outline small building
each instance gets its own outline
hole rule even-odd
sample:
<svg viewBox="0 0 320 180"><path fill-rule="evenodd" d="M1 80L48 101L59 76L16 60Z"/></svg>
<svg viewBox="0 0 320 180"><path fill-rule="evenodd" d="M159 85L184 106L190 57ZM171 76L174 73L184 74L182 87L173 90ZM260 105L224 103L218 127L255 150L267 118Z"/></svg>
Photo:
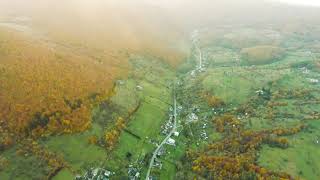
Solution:
<svg viewBox="0 0 320 180"><path fill-rule="evenodd" d="M172 133L174 134L174 136L178 137L180 133L176 131L177 132Z"/></svg>
<svg viewBox="0 0 320 180"><path fill-rule="evenodd" d="M311 83L315 83L313 84L319 83L319 80L317 79L310 78L307 80Z"/></svg>
<svg viewBox="0 0 320 180"><path fill-rule="evenodd" d="M192 77L195 77L196 73L193 69L190 74L191 74Z"/></svg>
<svg viewBox="0 0 320 180"><path fill-rule="evenodd" d="M163 146L162 146L157 153L157 158L165 154L165 150Z"/></svg>
<svg viewBox="0 0 320 180"><path fill-rule="evenodd" d="M162 169L162 162L160 160L156 159L155 160L153 166L154 167L161 169Z"/></svg>
<svg viewBox="0 0 320 180"><path fill-rule="evenodd" d="M140 172L138 172L135 174L135 178L138 179L139 179L140 175Z"/></svg>
<svg viewBox="0 0 320 180"><path fill-rule="evenodd" d="M136 89L140 91L143 90L143 87L139 85L135 87L138 88Z"/></svg>
<svg viewBox="0 0 320 180"><path fill-rule="evenodd" d="M258 90L255 92L259 95L263 95L264 93L264 91L262 90Z"/></svg>
<svg viewBox="0 0 320 180"><path fill-rule="evenodd" d="M118 80L117 83L119 85L124 85L126 83L122 80Z"/></svg>
<svg viewBox="0 0 320 180"><path fill-rule="evenodd" d="M166 145L167 144L175 146L175 140L171 138L170 138L166 141Z"/></svg>
<svg viewBox="0 0 320 180"><path fill-rule="evenodd" d="M106 177L110 177L112 173L110 171L106 170L104 173L104 174Z"/></svg>
<svg viewBox="0 0 320 180"><path fill-rule="evenodd" d="M301 70L303 74L309 74L310 72L310 71L307 67L303 67L299 69Z"/></svg>
<svg viewBox="0 0 320 180"><path fill-rule="evenodd" d="M207 124L205 122L202 127L204 130L207 126Z"/></svg>

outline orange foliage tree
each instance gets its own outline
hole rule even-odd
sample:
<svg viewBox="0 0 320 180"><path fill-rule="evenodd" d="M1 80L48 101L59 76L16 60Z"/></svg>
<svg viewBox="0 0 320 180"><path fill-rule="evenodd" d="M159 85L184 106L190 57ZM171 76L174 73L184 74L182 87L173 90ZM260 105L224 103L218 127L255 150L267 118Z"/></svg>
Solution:
<svg viewBox="0 0 320 180"><path fill-rule="evenodd" d="M258 151L262 144L267 144L282 148L287 148L289 144L288 140L282 136L291 135L299 132L305 128L305 125L297 125L296 127L288 128L280 128L260 131L246 130L244 128L243 123L230 114L225 114L212 120L218 132L224 133L224 138L217 142L208 145L203 152L193 153L187 157L193 161L192 170L200 175L209 179L266 179L270 178L277 179L294 179L290 175L280 172L274 172L259 166L256 163Z"/></svg>
<svg viewBox="0 0 320 180"><path fill-rule="evenodd" d="M105 134L104 141L105 146L108 150L112 150L118 141L121 131L126 127L125 122L125 121L122 117L118 117L117 121L116 119L115 127L111 130L107 130Z"/></svg>
<svg viewBox="0 0 320 180"><path fill-rule="evenodd" d="M30 135L36 137L53 133L66 133L79 132L85 130L90 127L91 111L92 105L97 102L110 96L112 92L113 82L116 76L120 74L120 68L113 66L102 66L96 63L94 59L86 55L79 56L63 49L55 48L48 48L47 44L41 43L34 40L29 40L24 37L11 32L4 31L0 31L0 38L5 41L0 41L0 54L1 58L0 65L0 132L13 140ZM117 59L110 58L110 64ZM9 144L9 140L4 144Z"/></svg>

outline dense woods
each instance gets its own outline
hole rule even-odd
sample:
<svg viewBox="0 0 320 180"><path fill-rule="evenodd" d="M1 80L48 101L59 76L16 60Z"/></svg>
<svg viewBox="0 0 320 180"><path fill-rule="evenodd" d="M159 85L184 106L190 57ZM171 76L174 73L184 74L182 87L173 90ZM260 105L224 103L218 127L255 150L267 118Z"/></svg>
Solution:
<svg viewBox="0 0 320 180"><path fill-rule="evenodd" d="M111 95L113 86L112 80L119 75L120 70L111 66L101 66L94 64L94 60L84 56L81 57L71 53L60 50L58 53L55 49L49 49L42 43L35 41L27 40L22 36L6 31L1 31L0 53L1 57L0 65L1 69L0 84L0 109L1 117L0 122L1 142L2 146L8 146L21 137L30 136L37 137L54 133L70 133L83 131L90 127L91 111L92 105Z"/></svg>

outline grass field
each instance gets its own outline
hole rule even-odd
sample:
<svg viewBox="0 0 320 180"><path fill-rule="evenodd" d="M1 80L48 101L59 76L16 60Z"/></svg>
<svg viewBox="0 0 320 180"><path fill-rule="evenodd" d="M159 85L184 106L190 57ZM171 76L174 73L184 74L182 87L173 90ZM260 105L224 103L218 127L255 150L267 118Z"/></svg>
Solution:
<svg viewBox="0 0 320 180"><path fill-rule="evenodd" d="M139 57L134 57L138 59L132 60L133 65L138 71L133 73L132 77L140 77L132 80L140 87L139 93L141 100L141 104L138 110L130 119L126 129L139 137L138 138L124 131L120 136L119 143L108 157L108 167L123 175L127 175L127 171L126 167L130 164L137 165L137 162L144 159L147 155L152 153L156 146L149 141L159 142L163 138L160 134L161 130L161 126L168 118L168 110L171 103L172 97L170 86L171 80L174 76L173 72L169 69L165 69L162 65L155 61L145 62ZM142 168L141 172L143 177L146 169L146 165L138 165ZM130 153L131 155L130 159L126 158L126 154ZM142 79L141 74L149 74ZM149 163L148 158L145 162Z"/></svg>
<svg viewBox="0 0 320 180"><path fill-rule="evenodd" d="M306 50L302 49L295 51L287 51L285 56L281 57L275 61L252 66L237 62L235 61L240 55L238 50L224 47L219 47L215 44L210 44L206 47L202 47L202 52L206 66L205 71L199 75L191 76L183 71L179 72L186 74L178 76L184 78L183 85L182 96L186 99L180 98L184 108L191 107L197 107L201 110L197 114L201 119L190 126L184 124L184 131L193 132L193 136L187 133L183 133L177 142L183 142L174 149L169 148L171 153L166 155L164 159L175 159L176 171L168 170L169 164L164 160L164 165L159 178L173 179L186 178L193 178L198 175L187 173L188 165L184 165L181 171L177 174L178 163L183 161L179 152L189 149L201 152L207 143L215 142L221 140L221 134L214 131L215 126L208 126L205 130L209 135L207 140L200 139L199 132L203 132L201 127L205 123L210 125L210 117L215 117L211 109L203 104L203 99L198 95L202 92L207 92L222 99L226 104L225 111L230 112L251 101L250 99L257 96L257 91L263 88L270 89L272 95L284 91L291 93L307 91L305 95L294 95L283 98L275 97L270 99L270 103L257 105L248 116L240 119L245 125L245 129L256 131L278 128L286 128L295 127L300 124L306 124L308 128L302 132L291 136L286 136L289 140L289 147L284 149L263 145L261 149L258 153L259 158L256 163L261 166L276 172L284 172L288 173L294 177L299 177L305 179L317 180L320 176L318 171L319 167L319 152L320 145L316 142L319 138L319 129L320 123L318 118L311 121L304 119L319 112L319 83L311 83L309 79L319 79L319 75L312 65L314 60ZM187 67L193 65L195 68L197 61L190 59L183 66ZM182 122L188 117L181 117ZM305 70L301 67L307 67L308 71ZM195 59L197 56L190 56Z"/></svg>
<svg viewBox="0 0 320 180"><path fill-rule="evenodd" d="M258 162L262 165L273 170L288 172L296 177L300 177L307 180L318 179L320 176L318 169L320 168L320 150L319 152L320 144L315 142L320 138L320 121L314 121L308 123L310 127L309 131L298 134L290 138L290 147L284 150L276 148L271 148L267 146L263 147L260 153L260 157Z"/></svg>
<svg viewBox="0 0 320 180"><path fill-rule="evenodd" d="M176 146L163 145L165 153L158 158L162 163L162 168L152 167L150 176L163 180L205 178L192 170L194 162L187 158L187 152L204 153L221 156L224 152L207 152L208 146L232 137L224 132L218 132L215 122L216 118L226 114L232 114L243 126L243 130L258 132L280 128L291 128L303 124L308 125L305 129L292 135L283 136L289 140L288 148L279 148L265 143L254 151L255 155L254 164L275 172L286 172L292 176L307 180L318 180L320 176L320 123L319 119L320 99L320 84L311 81L320 77L316 64L315 58L309 54L307 49L292 50L287 43L281 44L286 46L286 56L282 56L275 60L266 55L268 60L262 62L250 62L262 60L255 57L251 59L249 64L240 59L241 49L261 44L255 38L247 42L241 48L229 47L224 44L220 45L209 43L201 47L203 58L204 70L196 69L198 62L197 50L193 49L190 56L175 70L162 60L149 55L130 55L129 65L131 69L126 78L115 81L114 92L111 97L93 108L91 115L92 125L90 129L82 133L58 135L42 138L37 142L45 148L62 156L70 168L64 168L52 179L57 180L71 179L77 174L84 174L88 169L101 167L115 172L111 179L128 179L128 170L132 167L137 168L140 175L140 179L144 179L153 152L166 135L161 134L162 126L168 121L173 98L173 82L177 79L175 87L178 103L178 126L177 131L181 134L172 137L176 142ZM10 161L7 168L0 172L0 179L12 179L23 180L25 176L36 180L41 179L48 173L48 164L31 154L16 156L16 150L20 147L16 146L0 155ZM120 117L124 118L126 126L121 131L116 143L112 149L108 150L103 145L105 134L116 127L116 120ZM220 107L210 106L206 97L215 95L225 103ZM88 139L95 135L99 141L98 145L89 144ZM271 93L266 98L261 95L261 91ZM190 115L196 115L197 119L190 121ZM262 51L253 56L265 56ZM261 40L266 43L266 38ZM231 38L230 34L225 38ZM227 123L226 127L232 125Z"/></svg>

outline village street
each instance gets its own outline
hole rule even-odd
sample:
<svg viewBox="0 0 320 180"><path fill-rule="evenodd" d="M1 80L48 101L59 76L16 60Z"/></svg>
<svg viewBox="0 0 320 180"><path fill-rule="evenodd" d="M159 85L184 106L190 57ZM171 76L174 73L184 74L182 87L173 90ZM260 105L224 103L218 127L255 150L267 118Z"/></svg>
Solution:
<svg viewBox="0 0 320 180"><path fill-rule="evenodd" d="M176 99L175 88L174 86L173 95L173 126L172 130L169 133L156 149L153 153L147 172L146 179L147 180L149 179L151 168L152 168L155 161L157 155L160 150L164 144L166 144L168 140L173 134L176 130L177 122L177 116L176 103L177 105ZM176 84L172 85L175 86L175 85Z"/></svg>
<svg viewBox="0 0 320 180"><path fill-rule="evenodd" d="M148 168L146 176L146 180L149 180L150 178L150 174L151 170L154 165L157 155L163 146L168 143L168 142L177 129L177 102L176 86L176 82L174 82L173 85L173 126L171 130L163 140L157 147L153 153ZM198 58L198 64L196 67L196 71L197 69L200 73L202 70L202 66L203 68L202 61L202 52L198 45L197 46L198 39L197 41L198 36L197 31L195 31L192 36L192 41L198 53L199 53Z"/></svg>

